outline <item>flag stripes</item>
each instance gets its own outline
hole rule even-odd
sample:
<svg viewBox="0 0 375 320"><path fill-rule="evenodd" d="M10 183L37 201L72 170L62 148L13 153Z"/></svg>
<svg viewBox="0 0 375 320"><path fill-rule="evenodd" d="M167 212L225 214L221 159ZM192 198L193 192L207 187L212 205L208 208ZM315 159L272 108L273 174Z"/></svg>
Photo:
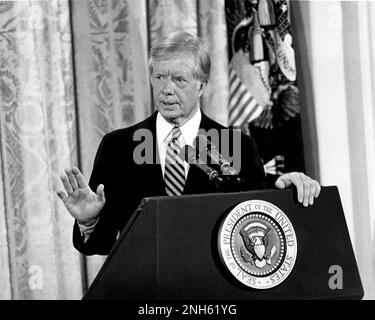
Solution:
<svg viewBox="0 0 375 320"><path fill-rule="evenodd" d="M256 118L260 115L263 109L257 102L242 82L234 70L230 66L229 71L229 126L236 127L241 127L246 124L250 122Z"/></svg>

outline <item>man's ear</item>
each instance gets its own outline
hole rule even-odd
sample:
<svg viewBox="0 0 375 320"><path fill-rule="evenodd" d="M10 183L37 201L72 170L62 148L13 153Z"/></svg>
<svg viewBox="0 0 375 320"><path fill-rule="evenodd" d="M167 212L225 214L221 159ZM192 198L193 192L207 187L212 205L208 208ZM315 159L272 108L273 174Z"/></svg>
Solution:
<svg viewBox="0 0 375 320"><path fill-rule="evenodd" d="M203 94L207 83L205 82L201 82L199 90L199 96L201 96Z"/></svg>

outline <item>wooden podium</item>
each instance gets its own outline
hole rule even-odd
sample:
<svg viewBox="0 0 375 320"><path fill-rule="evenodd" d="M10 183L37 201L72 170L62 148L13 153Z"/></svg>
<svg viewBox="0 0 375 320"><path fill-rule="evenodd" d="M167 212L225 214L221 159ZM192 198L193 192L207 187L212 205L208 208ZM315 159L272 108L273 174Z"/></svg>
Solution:
<svg viewBox="0 0 375 320"><path fill-rule="evenodd" d="M323 187L320 195L312 207L304 208L297 202L295 190L267 190L246 192L147 198L145 198L124 229L94 281L85 295L84 299L170 300L199 299L211 300L292 299L362 299L363 290L341 203L337 187ZM269 289L261 290L250 288L242 284L230 274L219 257L218 244L218 235L220 224L230 209L240 203L252 199L267 201L280 208L288 217L294 228L298 242L298 253L294 267L287 279L277 286ZM331 289L329 285L330 267L335 265L342 267L343 281L343 289Z"/></svg>

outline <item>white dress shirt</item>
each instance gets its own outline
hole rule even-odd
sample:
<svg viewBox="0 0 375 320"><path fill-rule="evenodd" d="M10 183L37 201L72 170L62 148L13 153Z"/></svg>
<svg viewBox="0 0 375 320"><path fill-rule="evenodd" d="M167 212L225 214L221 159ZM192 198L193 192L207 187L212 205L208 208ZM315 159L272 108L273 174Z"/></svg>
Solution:
<svg viewBox="0 0 375 320"><path fill-rule="evenodd" d="M168 144L171 139L172 130L174 127L174 125L166 121L164 117L158 112L156 122L156 133L161 169L164 178L165 164L166 152ZM195 113L192 118L183 125L179 127L181 131L181 135L178 140L182 149L186 145L193 145L194 140L198 134L198 132L201 120L201 111L199 107ZM185 178L186 180L189 168L189 164L185 160L184 164L185 172Z"/></svg>

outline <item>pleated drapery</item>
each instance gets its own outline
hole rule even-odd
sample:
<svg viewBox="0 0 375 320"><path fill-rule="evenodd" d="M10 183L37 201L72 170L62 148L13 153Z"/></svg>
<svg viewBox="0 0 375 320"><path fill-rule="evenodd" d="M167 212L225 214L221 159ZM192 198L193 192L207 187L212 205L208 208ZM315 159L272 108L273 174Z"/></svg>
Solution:
<svg viewBox="0 0 375 320"><path fill-rule="evenodd" d="M151 114L153 109L148 73L148 52L153 39L176 30L185 30L201 36L206 40L212 55L212 77L213 81L202 100L204 111L220 122L226 125L227 88L227 58L224 1L166 0L154 1L113 0L79 1L56 0L52 1L24 1L0 2L0 182L0 299L79 299L95 277L105 258L101 256L83 257L72 247L72 219L54 192L62 188L59 178L64 169L73 166L78 166L88 180L96 150L104 134L118 128L130 126Z"/></svg>
<svg viewBox="0 0 375 320"><path fill-rule="evenodd" d="M59 175L62 169L77 164L77 116L75 110L75 104L71 46L72 42L68 2L63 1L19 2L1 2L0 7L0 85L1 89L0 110L1 147L0 158L1 163L0 210L1 234L0 254L1 260L1 282L0 299L59 299L79 297L82 291L79 253L71 249L71 228L73 219L68 215L54 193L60 186Z"/></svg>

